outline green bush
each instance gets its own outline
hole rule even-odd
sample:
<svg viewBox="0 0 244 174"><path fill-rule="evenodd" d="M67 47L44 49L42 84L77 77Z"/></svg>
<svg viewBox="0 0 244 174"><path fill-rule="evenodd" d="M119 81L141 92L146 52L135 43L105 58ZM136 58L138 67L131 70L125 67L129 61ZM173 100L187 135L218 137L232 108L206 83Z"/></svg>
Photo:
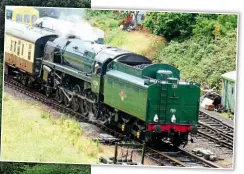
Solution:
<svg viewBox="0 0 244 174"><path fill-rule="evenodd" d="M21 174L24 170L25 172L25 167L24 163L20 163L6 162L0 162L0 173L3 174Z"/></svg>
<svg viewBox="0 0 244 174"><path fill-rule="evenodd" d="M229 14L224 14L220 15L216 15L216 17L209 18L211 17L204 15L198 15L196 18L196 24L194 25L193 34L194 37L209 37L214 38L225 35L230 31L232 31L236 29L237 27L237 15Z"/></svg>
<svg viewBox="0 0 244 174"><path fill-rule="evenodd" d="M192 13L186 13L156 12L148 12L143 23L143 25L151 30L153 34L159 35L163 35L167 40L176 39L181 41L188 38L192 35L193 26L195 23L195 18L196 14Z"/></svg>
<svg viewBox="0 0 244 174"><path fill-rule="evenodd" d="M3 174L90 174L91 172L91 167L88 165L80 165L62 164L46 164L26 163L20 163L14 162L16 163L10 162L0 162L0 173Z"/></svg>
<svg viewBox="0 0 244 174"><path fill-rule="evenodd" d="M221 36L217 39L209 39L208 37L204 37L187 40L181 43L174 41L170 42L167 47L163 48L159 50L154 59L155 62L158 62L171 64L179 68L181 72L181 77L186 80L194 81L209 85L211 87L215 86L219 87L222 74L236 69L236 42L237 44L236 30L229 32L224 36Z"/></svg>
<svg viewBox="0 0 244 174"><path fill-rule="evenodd" d="M39 164L33 167L26 166L25 171L24 170L23 174L34 174L32 173L39 174L90 174L90 166L80 165L76 165L58 164Z"/></svg>

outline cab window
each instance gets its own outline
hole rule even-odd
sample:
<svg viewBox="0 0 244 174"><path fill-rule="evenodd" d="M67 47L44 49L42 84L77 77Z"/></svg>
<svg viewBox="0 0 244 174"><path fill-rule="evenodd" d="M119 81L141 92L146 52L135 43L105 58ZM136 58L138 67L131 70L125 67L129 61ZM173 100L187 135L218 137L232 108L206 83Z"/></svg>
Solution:
<svg viewBox="0 0 244 174"><path fill-rule="evenodd" d="M18 22L22 22L22 15L21 14L17 14L16 17L16 21Z"/></svg>
<svg viewBox="0 0 244 174"><path fill-rule="evenodd" d="M37 20L37 16L35 15L33 15L32 18L32 23L33 23Z"/></svg>
<svg viewBox="0 0 244 174"><path fill-rule="evenodd" d="M25 23L29 23L30 21L30 16L28 15L24 15L24 21Z"/></svg>

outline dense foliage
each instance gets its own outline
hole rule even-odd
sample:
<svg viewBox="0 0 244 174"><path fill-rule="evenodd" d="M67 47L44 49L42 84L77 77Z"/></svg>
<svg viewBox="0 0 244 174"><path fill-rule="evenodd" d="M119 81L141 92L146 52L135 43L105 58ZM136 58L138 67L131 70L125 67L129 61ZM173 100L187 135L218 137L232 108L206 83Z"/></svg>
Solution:
<svg viewBox="0 0 244 174"><path fill-rule="evenodd" d="M150 29L154 34L159 35L163 35L167 40L176 39L176 38L182 40L188 38L192 35L193 27L194 24L196 23L195 18L196 14L192 13L181 13L161 12L149 12L148 14L147 12L144 22L144 26Z"/></svg>
<svg viewBox="0 0 244 174"><path fill-rule="evenodd" d="M148 12L144 21L143 25L151 30L154 34L163 36L170 41L171 40L183 41L192 37L210 37L214 38L215 36L222 35L226 33L230 30L236 29L237 25L237 15L217 14L206 14L184 13L160 12Z"/></svg>
<svg viewBox="0 0 244 174"><path fill-rule="evenodd" d="M143 25L151 30L152 33L166 37L169 42L167 46L160 49L154 58L154 62L159 62L172 64L179 68L181 71L182 78L193 81L195 81L210 87L217 86L215 87L220 88L221 75L227 72L236 70L236 59L237 37L237 15L233 14L208 14L174 13L167 13L151 12L146 15Z"/></svg>
<svg viewBox="0 0 244 174"><path fill-rule="evenodd" d="M231 31L225 36L221 36L217 39L208 40L210 38L205 38L191 39L180 43L176 41L172 41L168 46L160 50L157 54L154 61L157 62L167 63L175 66L179 68L181 72L181 77L184 79L198 82L211 87L215 86L218 88L222 86L220 85L221 79L221 75L227 72L235 70L236 64L236 31Z"/></svg>
<svg viewBox="0 0 244 174"><path fill-rule="evenodd" d="M3 51L4 35L4 28L5 10L5 5L14 5L19 6L17 5L26 6L37 6L56 7L66 7L85 8L90 8L91 6L91 0L40 0L2 0L1 4L0 5L0 55ZM42 13L41 14L42 16Z"/></svg>
<svg viewBox="0 0 244 174"><path fill-rule="evenodd" d="M212 16L208 15L199 14L201 15L197 15L195 19L196 23L193 27L193 32L192 36L195 37L207 37L213 39L211 38L216 38L220 36L224 36L230 32L231 32L237 28L237 15L230 14L210 15Z"/></svg>
<svg viewBox="0 0 244 174"><path fill-rule="evenodd" d="M90 166L86 165L77 165L57 164L45 164L25 163L16 163L4 162L0 162L0 173L3 174L34 174L32 173L39 174L90 174L91 172Z"/></svg>

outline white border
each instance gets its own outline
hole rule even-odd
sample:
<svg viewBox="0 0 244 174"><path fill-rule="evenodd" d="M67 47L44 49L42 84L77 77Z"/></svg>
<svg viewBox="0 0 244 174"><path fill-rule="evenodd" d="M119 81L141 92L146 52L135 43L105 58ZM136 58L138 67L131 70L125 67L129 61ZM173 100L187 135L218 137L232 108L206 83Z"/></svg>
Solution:
<svg viewBox="0 0 244 174"><path fill-rule="evenodd" d="M179 5L183 3L176 2L179 0L169 0L167 0L171 2L164 2L164 7L164 8L160 8L160 6L155 6L153 2L157 1L157 5L163 2L163 0L154 0L146 1L151 4L151 5L146 6L144 5L145 3L139 0L127 0L114 1L108 0L92 0L92 6L97 1L103 5L101 6L96 6L98 10L102 7L103 9L132 9L134 8L138 10L143 10L147 9L147 11L178 11L185 12L194 11L201 12L205 13L205 10L209 11L216 10L215 4L219 5L220 4L224 2L225 0L213 0L205 0L204 3L202 1L198 0L190 0L186 3L187 0L180 0L182 2L188 5L183 11ZM124 170L128 171L129 170L137 173L145 170L160 170L161 172L161 169L168 170L172 170L172 168L164 168L158 169L155 167L141 167L136 169L136 168L132 167L123 167L123 171ZM111 173L111 169L118 167L121 169L121 167L117 166L109 166L109 168L105 166L100 166L97 168L101 171L98 172L102 174L101 169L106 169L106 173L109 169ZM239 13L237 11L237 10L230 7L229 3L223 7L227 10L226 6L227 8L233 10L226 13ZM191 4L199 6L199 5L203 8L199 11L198 8L189 8L189 3L193 3ZM176 3L174 9L169 8L165 8L165 4L166 6L171 3L172 3ZM221 9L216 12L210 12L213 13L225 13L227 12L221 8ZM110 3L110 5L113 4L117 4L114 6L110 6L105 4L104 1ZM179 170L182 171L182 168L174 168L173 171L175 172ZM238 97L237 96L236 108L239 103L240 98ZM131 6L132 1L139 4L134 5L136 6ZM211 9L205 9L207 3L210 8L211 5ZM237 64L237 71L240 70L240 66L241 65ZM98 166L93 166L92 170L96 168ZM4 80L3 82L3 92L4 90ZM233 5L234 1L228 1L232 3ZM123 4L122 7L120 6L121 2ZM240 93L239 87L238 90L238 94ZM3 97L2 99L2 107L3 105ZM238 8L239 9L241 8L241 4ZM5 54L3 60L5 61ZM239 81L237 85L239 85L240 87L240 85ZM240 24L239 26L239 32L240 30ZM3 76L3 81L4 79L4 74ZM239 63L241 62L237 60ZM3 63L3 67L4 69L4 65ZM194 169L191 171L195 171ZM190 172L190 170L186 171ZM238 74L240 74L239 71ZM239 78L236 79L239 80ZM5 47L4 50L5 52Z"/></svg>

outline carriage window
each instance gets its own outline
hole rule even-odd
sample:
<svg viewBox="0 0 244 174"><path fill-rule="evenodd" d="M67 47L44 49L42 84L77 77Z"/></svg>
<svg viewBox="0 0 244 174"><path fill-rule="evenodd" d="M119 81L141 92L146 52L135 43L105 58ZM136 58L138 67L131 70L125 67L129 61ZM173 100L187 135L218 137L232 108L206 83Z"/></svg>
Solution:
<svg viewBox="0 0 244 174"><path fill-rule="evenodd" d="M13 47L13 41L11 39L10 51L12 51Z"/></svg>
<svg viewBox="0 0 244 174"><path fill-rule="evenodd" d="M11 11L7 11L6 16L7 19L11 19L12 17L12 12Z"/></svg>
<svg viewBox="0 0 244 174"><path fill-rule="evenodd" d="M22 53L21 53L23 57L24 51L24 44L22 44Z"/></svg>
<svg viewBox="0 0 244 174"><path fill-rule="evenodd" d="M21 14L17 14L16 19L17 22L22 22L22 15Z"/></svg>
<svg viewBox="0 0 244 174"><path fill-rule="evenodd" d="M20 53L20 47L21 41L19 40L18 42L17 55L21 54Z"/></svg>
<svg viewBox="0 0 244 174"><path fill-rule="evenodd" d="M30 60L31 55L31 51L29 49L28 54L28 60Z"/></svg>
<svg viewBox="0 0 244 174"><path fill-rule="evenodd" d="M29 23L30 21L30 16L28 15L24 15L24 22Z"/></svg>
<svg viewBox="0 0 244 174"><path fill-rule="evenodd" d="M16 52L16 48L17 42L15 40L14 45L14 52Z"/></svg>
<svg viewBox="0 0 244 174"><path fill-rule="evenodd" d="M30 43L29 45L28 56L28 60L30 60L31 56L31 47L32 47Z"/></svg>
<svg viewBox="0 0 244 174"><path fill-rule="evenodd" d="M37 16L35 15L33 15L32 18L32 23L33 23L37 20Z"/></svg>

